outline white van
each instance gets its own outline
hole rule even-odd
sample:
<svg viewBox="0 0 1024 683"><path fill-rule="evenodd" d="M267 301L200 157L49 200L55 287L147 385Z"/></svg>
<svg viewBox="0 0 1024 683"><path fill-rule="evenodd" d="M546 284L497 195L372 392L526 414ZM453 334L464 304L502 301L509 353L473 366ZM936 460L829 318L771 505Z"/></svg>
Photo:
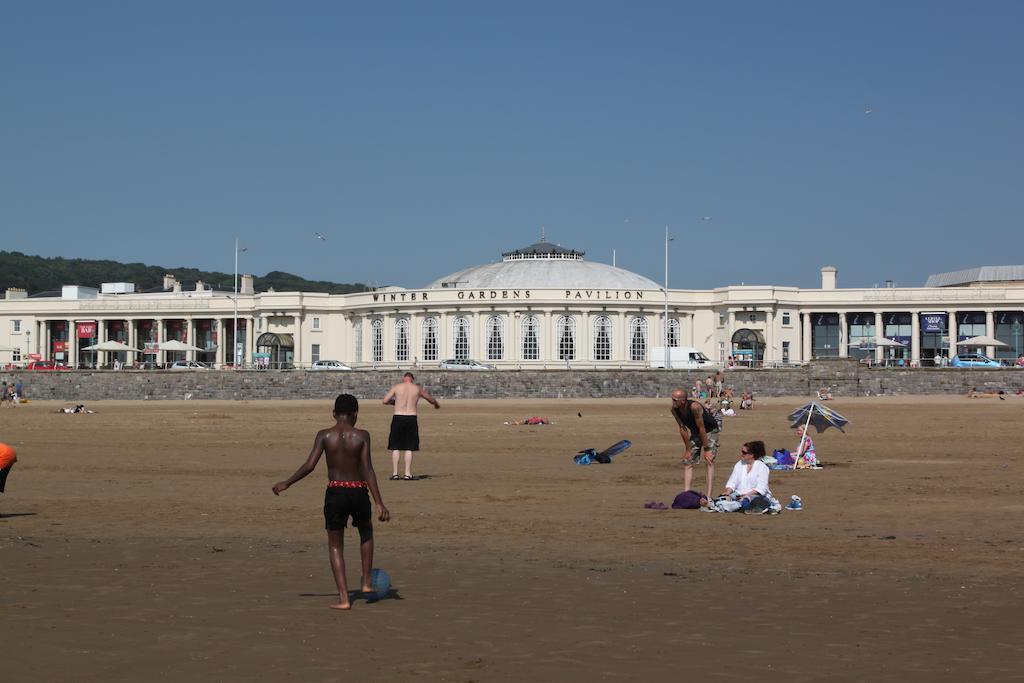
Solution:
<svg viewBox="0 0 1024 683"><path fill-rule="evenodd" d="M682 346L684 347L668 347L668 358L666 358L666 347L654 347L649 350L650 368L692 369L713 368L718 365L695 348Z"/></svg>

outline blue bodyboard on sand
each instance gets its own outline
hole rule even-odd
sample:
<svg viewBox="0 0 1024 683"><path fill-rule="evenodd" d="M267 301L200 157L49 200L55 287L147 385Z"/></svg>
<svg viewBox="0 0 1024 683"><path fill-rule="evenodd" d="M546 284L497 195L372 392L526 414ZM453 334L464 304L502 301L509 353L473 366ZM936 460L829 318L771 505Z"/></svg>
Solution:
<svg viewBox="0 0 1024 683"><path fill-rule="evenodd" d="M610 464L614 456L631 447L631 441L627 440L623 440L611 446L603 451L599 452L592 448L581 451L573 458L574 463L579 465L602 464Z"/></svg>

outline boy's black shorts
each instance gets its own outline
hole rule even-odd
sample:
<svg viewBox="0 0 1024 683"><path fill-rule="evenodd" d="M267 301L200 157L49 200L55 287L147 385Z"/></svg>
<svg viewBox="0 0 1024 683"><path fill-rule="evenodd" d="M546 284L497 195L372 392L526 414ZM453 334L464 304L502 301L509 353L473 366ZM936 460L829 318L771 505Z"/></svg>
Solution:
<svg viewBox="0 0 1024 683"><path fill-rule="evenodd" d="M330 488L326 489L324 506L325 526L327 530L341 530L346 528L348 517L352 518L353 525L357 527L370 523L371 509L369 494L365 487L358 488Z"/></svg>

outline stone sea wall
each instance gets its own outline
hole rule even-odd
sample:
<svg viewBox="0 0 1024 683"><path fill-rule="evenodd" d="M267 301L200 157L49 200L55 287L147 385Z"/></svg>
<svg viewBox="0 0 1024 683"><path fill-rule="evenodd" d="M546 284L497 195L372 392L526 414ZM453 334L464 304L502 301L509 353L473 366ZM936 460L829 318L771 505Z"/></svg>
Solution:
<svg viewBox="0 0 1024 683"><path fill-rule="evenodd" d="M29 399L69 401L218 399L222 400L329 399L345 391L363 399L380 398L393 383L400 381L402 370L336 372L284 371L68 371L0 372L0 378L10 382L17 378L25 382L25 394ZM818 361L793 369L731 370L725 373L726 383L738 392L748 388L758 396L810 396L820 387L830 386L835 396L964 394L970 389L1013 392L1024 387L1024 369L868 368L848 360ZM707 376L707 372L664 370L521 370L483 372L416 369L417 380L439 398L592 398L667 397L676 386L688 386Z"/></svg>

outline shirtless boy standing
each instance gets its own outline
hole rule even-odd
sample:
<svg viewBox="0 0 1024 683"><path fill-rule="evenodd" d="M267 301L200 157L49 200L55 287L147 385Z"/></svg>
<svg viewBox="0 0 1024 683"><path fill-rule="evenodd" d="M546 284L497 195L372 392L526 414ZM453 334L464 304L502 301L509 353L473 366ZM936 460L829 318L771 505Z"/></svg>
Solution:
<svg viewBox="0 0 1024 683"><path fill-rule="evenodd" d="M328 485L325 495L324 512L327 531L330 563L339 594L339 602L329 606L334 609L347 610L351 608L347 587L343 554L343 537L349 516L359 533L362 570L361 589L363 593L372 593L371 574L373 563L373 533L369 495L373 497L379 521L386 522L390 517L388 509L383 504L371 459L370 435L367 431L355 428L359 410L357 398L348 394L341 394L336 399L333 413L337 424L317 433L313 447L305 463L287 480L276 483L271 490L277 496L296 482L313 472L322 454L326 453Z"/></svg>
<svg viewBox="0 0 1024 683"><path fill-rule="evenodd" d="M415 383L413 374L407 371L403 376L402 382L393 386L385 396L382 402L386 405L394 404L394 413L389 438L388 449L393 451L393 473L390 480L399 480L399 466L402 453L406 456L404 480L415 480L411 470L413 452L418 451L420 447L417 414L417 404L421 398L432 404L436 410L440 408L439 402L421 386Z"/></svg>

